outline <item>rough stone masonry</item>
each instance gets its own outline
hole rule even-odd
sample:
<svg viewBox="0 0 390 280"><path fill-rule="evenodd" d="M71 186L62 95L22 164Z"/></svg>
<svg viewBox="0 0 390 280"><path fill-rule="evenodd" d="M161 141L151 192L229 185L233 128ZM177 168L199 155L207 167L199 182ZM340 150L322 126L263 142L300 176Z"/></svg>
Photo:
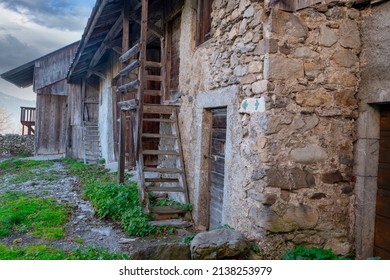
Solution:
<svg viewBox="0 0 390 280"><path fill-rule="evenodd" d="M355 96L358 87L360 66L359 55L361 48L359 25L360 12L347 4L351 1L335 1L306 8L294 13L269 8L267 1L233 0L215 0L213 6L212 39L194 50L187 35L182 35L181 55L189 58L181 62L180 86L185 95L182 99L181 120L181 129L186 132L183 142L187 170L199 170L200 178L206 177L205 170L198 165L200 153L194 153L202 140L197 121L198 108L193 105L202 103L200 99L217 94L223 100L229 92L226 88L238 87L238 97L228 116L228 134L232 145L225 150L230 156L227 193L223 218L225 222L252 239L256 239L265 254L271 258L280 257L281 253L299 244L332 248L336 254L346 255L354 252L354 220L353 145L355 138L355 124L358 114L358 104ZM183 13L183 34L193 34L193 25L190 21L192 12L190 5L186 3ZM195 188L191 194L191 199L199 204L194 207L195 219L203 215L204 201L196 199L203 191ZM188 172L189 186L197 185L195 172Z"/></svg>

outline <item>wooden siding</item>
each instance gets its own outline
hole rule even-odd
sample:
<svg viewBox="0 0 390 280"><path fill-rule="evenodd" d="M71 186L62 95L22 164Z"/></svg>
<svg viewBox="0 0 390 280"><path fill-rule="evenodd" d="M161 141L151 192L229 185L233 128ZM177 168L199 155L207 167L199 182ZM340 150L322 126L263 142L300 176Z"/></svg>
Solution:
<svg viewBox="0 0 390 280"><path fill-rule="evenodd" d="M66 142L67 106L67 97L50 95L37 95L36 135L36 154L60 154L65 153Z"/></svg>
<svg viewBox="0 0 390 280"><path fill-rule="evenodd" d="M34 77L34 91L38 93L42 89L46 87L57 83L66 79L69 68L73 60L78 47L78 43L69 46L51 54L36 60L35 64ZM66 91L56 90L52 92L48 92L48 94L61 95L66 95Z"/></svg>

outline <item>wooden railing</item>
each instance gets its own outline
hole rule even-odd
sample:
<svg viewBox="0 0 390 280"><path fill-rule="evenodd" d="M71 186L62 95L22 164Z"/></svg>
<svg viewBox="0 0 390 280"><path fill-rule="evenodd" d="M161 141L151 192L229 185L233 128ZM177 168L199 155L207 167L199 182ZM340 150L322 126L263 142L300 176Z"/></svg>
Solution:
<svg viewBox="0 0 390 280"><path fill-rule="evenodd" d="M24 136L25 132L25 127L27 127L27 134L29 135L33 135L35 131L33 127L34 126L35 128L36 114L36 108L30 107L21 107L21 114L20 121L23 127L22 128L22 133Z"/></svg>

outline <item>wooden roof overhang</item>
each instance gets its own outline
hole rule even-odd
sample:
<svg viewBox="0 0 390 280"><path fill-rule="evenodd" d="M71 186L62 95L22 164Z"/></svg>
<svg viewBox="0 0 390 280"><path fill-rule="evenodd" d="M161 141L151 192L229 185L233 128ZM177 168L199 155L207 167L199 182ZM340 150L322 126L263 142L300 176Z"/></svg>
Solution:
<svg viewBox="0 0 390 280"><path fill-rule="evenodd" d="M124 1L129 1L130 11L128 13L130 22L140 24L141 18L141 13L142 5L140 0L97 0L82 37L80 45L75 58L68 72L68 82L73 83L77 83L95 71L108 49L112 49L120 55L123 53L122 48ZM182 2L182 0L149 0L149 16L148 27L153 38L163 37L163 32L155 23L162 19L163 10L168 10L173 3L178 2ZM140 33L133 30L129 31L135 34ZM138 28L133 26L131 29Z"/></svg>

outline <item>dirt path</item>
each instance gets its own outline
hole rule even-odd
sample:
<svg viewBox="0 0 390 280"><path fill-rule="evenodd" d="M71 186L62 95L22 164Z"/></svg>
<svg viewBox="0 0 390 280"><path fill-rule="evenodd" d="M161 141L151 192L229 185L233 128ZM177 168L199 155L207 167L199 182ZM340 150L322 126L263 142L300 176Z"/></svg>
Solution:
<svg viewBox="0 0 390 280"><path fill-rule="evenodd" d="M39 243L56 247L67 250L84 246L93 246L106 249L112 252L124 252L131 255L147 248L155 247L156 245L179 241L187 232L181 232L177 235L165 237L153 238L144 238L132 237L125 234L118 224L111 221L100 219L94 215L94 210L90 202L83 199L79 185L76 177L70 176L64 165L60 162L55 162L53 166L43 171L48 174L54 174L50 179L40 178L29 180L19 184L11 184L10 181L14 175L4 175L0 176L0 194L9 191L16 191L30 194L37 197L46 198L54 198L59 202L70 206L71 212L71 216L69 221L66 226L66 238L53 242L30 236L26 234L14 234L0 240L3 244L12 245L17 239L20 247Z"/></svg>

